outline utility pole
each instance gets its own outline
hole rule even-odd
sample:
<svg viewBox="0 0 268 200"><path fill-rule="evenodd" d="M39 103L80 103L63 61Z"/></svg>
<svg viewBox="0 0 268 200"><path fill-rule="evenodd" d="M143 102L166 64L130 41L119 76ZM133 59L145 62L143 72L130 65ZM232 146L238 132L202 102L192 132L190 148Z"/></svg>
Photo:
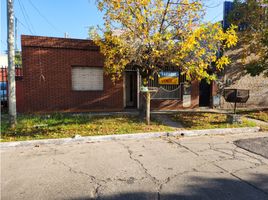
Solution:
<svg viewBox="0 0 268 200"><path fill-rule="evenodd" d="M10 126L15 128L16 122L16 94L15 75L15 59L14 40L14 17L13 0L7 0L7 25L8 45L8 97L9 117Z"/></svg>
<svg viewBox="0 0 268 200"><path fill-rule="evenodd" d="M17 19L15 16L15 56L17 51L18 51L17 44Z"/></svg>

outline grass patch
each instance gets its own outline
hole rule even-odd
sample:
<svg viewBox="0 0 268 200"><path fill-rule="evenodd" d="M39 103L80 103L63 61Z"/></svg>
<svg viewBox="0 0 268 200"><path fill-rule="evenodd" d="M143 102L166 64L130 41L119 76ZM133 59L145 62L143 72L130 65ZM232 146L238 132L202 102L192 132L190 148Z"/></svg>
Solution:
<svg viewBox="0 0 268 200"><path fill-rule="evenodd" d="M268 122L268 110L264 110L266 111L260 111L250 112L246 114L246 116L254 119L260 120L266 122Z"/></svg>
<svg viewBox="0 0 268 200"><path fill-rule="evenodd" d="M7 115L1 115L1 141L4 142L12 141L29 140L39 139L56 138L61 138L72 137L78 134L82 136L104 135L121 134L135 133L144 132L151 132L170 131L174 129L164 125L160 122L152 119L152 123L148 126L136 116L101 116L79 115L57 114L51 115L22 115L18 116L17 125L14 129L8 127L8 119Z"/></svg>
<svg viewBox="0 0 268 200"><path fill-rule="evenodd" d="M231 124L226 122L227 120L227 116L226 114L208 113L181 113L173 116L173 120L181 122L183 126L187 129L204 129L223 128L228 128L247 127L252 127L257 125L253 122L250 122L250 121L243 118L242 119L243 122L240 124Z"/></svg>

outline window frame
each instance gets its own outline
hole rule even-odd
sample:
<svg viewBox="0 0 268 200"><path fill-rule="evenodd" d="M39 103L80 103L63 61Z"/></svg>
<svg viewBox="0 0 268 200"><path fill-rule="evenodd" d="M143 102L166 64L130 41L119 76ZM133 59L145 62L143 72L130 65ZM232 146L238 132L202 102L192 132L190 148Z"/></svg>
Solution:
<svg viewBox="0 0 268 200"><path fill-rule="evenodd" d="M103 66L84 66L76 65L74 66L75 65L71 66L71 90L75 92L99 92L104 91L104 71ZM73 69L77 68L75 69L79 68L94 69L100 69L102 72L102 89L75 89L74 86L74 82L73 82L74 80Z"/></svg>

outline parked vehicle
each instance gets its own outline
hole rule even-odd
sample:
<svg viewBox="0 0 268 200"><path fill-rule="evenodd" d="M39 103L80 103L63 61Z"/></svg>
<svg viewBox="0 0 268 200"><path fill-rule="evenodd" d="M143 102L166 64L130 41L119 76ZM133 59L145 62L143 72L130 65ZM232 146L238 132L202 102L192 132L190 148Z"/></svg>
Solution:
<svg viewBox="0 0 268 200"><path fill-rule="evenodd" d="M7 82L0 82L0 91L1 105L7 102Z"/></svg>

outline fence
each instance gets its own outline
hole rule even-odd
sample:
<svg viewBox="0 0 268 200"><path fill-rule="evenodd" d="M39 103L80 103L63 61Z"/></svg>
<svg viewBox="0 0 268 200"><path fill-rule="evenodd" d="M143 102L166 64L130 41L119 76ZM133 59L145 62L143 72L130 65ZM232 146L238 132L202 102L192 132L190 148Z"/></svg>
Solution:
<svg viewBox="0 0 268 200"><path fill-rule="evenodd" d="M8 70L7 66L1 66L0 69L0 89L1 105L7 105L8 95ZM23 76L23 72L21 66L15 66L15 79L17 80L21 80Z"/></svg>

